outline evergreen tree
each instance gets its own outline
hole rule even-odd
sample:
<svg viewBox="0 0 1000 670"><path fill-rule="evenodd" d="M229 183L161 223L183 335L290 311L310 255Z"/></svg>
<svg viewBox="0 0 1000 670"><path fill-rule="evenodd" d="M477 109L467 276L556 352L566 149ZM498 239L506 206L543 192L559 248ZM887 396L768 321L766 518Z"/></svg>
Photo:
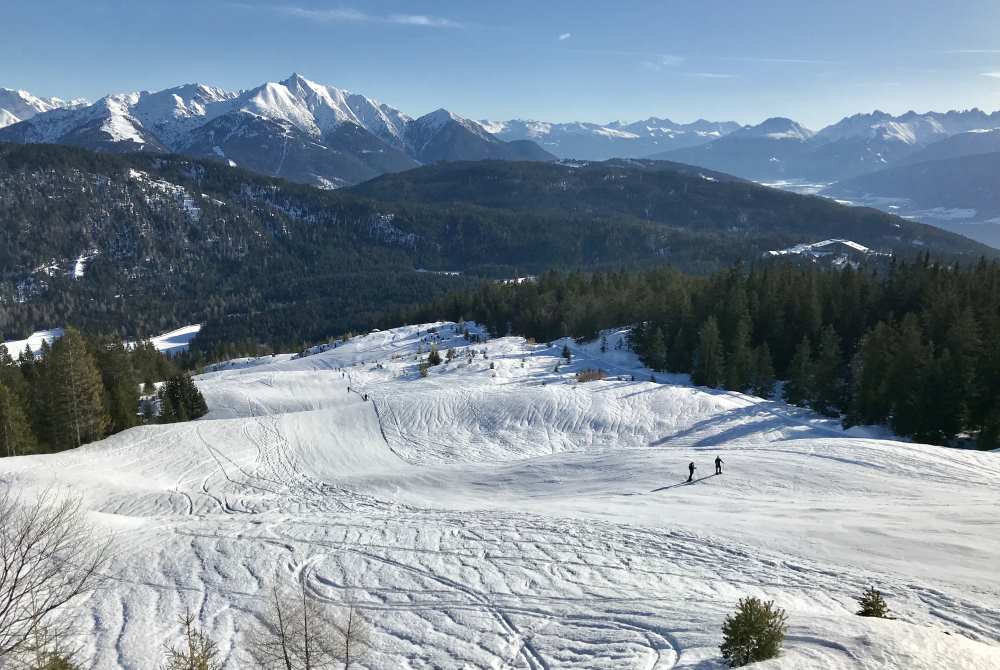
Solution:
<svg viewBox="0 0 1000 670"><path fill-rule="evenodd" d="M104 396L100 373L80 333L75 329L67 328L63 336L55 342L45 360L47 371L43 384L47 389L51 404L47 408L51 415L52 430L50 447L56 450L72 448L103 437L108 423L104 402Z"/></svg>
<svg viewBox="0 0 1000 670"><path fill-rule="evenodd" d="M845 425L866 425L879 424L888 421L891 408L887 385L893 358L894 329L880 321L862 340L861 345L852 363L852 372L853 384L848 414L845 420Z"/></svg>
<svg viewBox="0 0 1000 670"><path fill-rule="evenodd" d="M725 380L725 361L721 336L716 318L712 315L704 323L699 334L699 343L693 367L692 380L697 385L716 387L721 386Z"/></svg>
<svg viewBox="0 0 1000 670"><path fill-rule="evenodd" d="M897 334L893 359L889 372L888 388L891 400L890 426L897 434L905 436L921 436L926 428L925 413L928 376L927 371L928 363L931 359L931 350L922 342L922 332L918 317L910 313L902 320Z"/></svg>
<svg viewBox="0 0 1000 670"><path fill-rule="evenodd" d="M658 327L650 332L646 338L644 357L646 365L655 370L662 370L666 368L667 350L662 329Z"/></svg>
<svg viewBox="0 0 1000 670"><path fill-rule="evenodd" d="M809 338L804 336L796 349L790 365L788 378L784 391L784 397L787 402L801 406L808 406L814 398L814 366Z"/></svg>
<svg viewBox="0 0 1000 670"><path fill-rule="evenodd" d="M821 413L831 416L835 416L843 410L845 405L845 383L843 371L843 358L841 350L839 337L831 324L822 331L818 356L814 366L814 377L812 407Z"/></svg>
<svg viewBox="0 0 1000 670"><path fill-rule="evenodd" d="M755 395L764 398L769 398L774 394L775 374L769 347L766 342L754 350L754 371L751 392Z"/></svg>
<svg viewBox="0 0 1000 670"><path fill-rule="evenodd" d="M169 379L159 390L160 409L159 422L165 423L181 422L196 419L207 414L208 408L203 396L191 378L186 372Z"/></svg>
<svg viewBox="0 0 1000 670"><path fill-rule="evenodd" d="M0 383L0 456L16 456L32 453L38 448L19 398L7 387Z"/></svg>
<svg viewBox="0 0 1000 670"><path fill-rule="evenodd" d="M442 359L440 353L436 344L432 344L427 359L427 363L431 366L436 366L442 363Z"/></svg>
<svg viewBox="0 0 1000 670"><path fill-rule="evenodd" d="M135 372L130 354L120 342L112 342L101 347L97 360L102 376L105 393L105 400L110 420L109 432L117 432L138 425L139 389L139 380Z"/></svg>
<svg viewBox="0 0 1000 670"><path fill-rule="evenodd" d="M744 391L750 389L754 376L754 357L750 339L750 330L751 326L749 316L739 320L734 331L729 350L729 354L726 359L726 370L727 376L726 387L731 390Z"/></svg>

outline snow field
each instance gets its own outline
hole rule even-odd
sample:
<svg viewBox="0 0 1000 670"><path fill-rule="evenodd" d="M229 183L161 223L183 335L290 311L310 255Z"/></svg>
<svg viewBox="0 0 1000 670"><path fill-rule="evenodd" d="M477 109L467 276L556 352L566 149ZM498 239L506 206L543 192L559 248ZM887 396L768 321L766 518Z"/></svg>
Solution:
<svg viewBox="0 0 1000 670"><path fill-rule="evenodd" d="M250 667L240 648L243 631L263 612L270 587L303 585L311 596L336 607L355 603L373 628L375 645L363 668L720 668L721 620L748 594L774 600L790 614L784 654L761 668L999 668L1000 664L1000 586L995 576L1000 470L998 456L881 439L876 431L842 431L836 424L780 403L689 386L682 377L657 374L655 383L629 352L613 349L621 333L608 333L610 350L570 343L575 360L554 373L563 342L533 345L514 337L469 344L444 323L379 331L301 356L284 355L235 362L198 377L211 414L196 422L133 429L87 447L56 455L0 460L0 481L25 493L54 485L81 497L100 529L116 535L111 587L97 591L83 607L95 668L155 668L164 642L176 638L175 616L187 605L218 640L229 668ZM854 617L854 599L870 583L883 590L897 620L877 621ZM432 340L460 355L421 378L416 365ZM610 378L578 385L575 372L601 366ZM684 485L690 460L698 466L695 483ZM715 455L725 459L723 476L712 475Z"/></svg>

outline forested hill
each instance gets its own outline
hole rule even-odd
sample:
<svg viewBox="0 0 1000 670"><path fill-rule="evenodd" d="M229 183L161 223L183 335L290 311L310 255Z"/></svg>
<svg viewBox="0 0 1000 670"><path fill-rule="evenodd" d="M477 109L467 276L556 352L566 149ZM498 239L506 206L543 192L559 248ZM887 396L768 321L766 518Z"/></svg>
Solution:
<svg viewBox="0 0 1000 670"><path fill-rule="evenodd" d="M470 205L534 214L553 213L589 219L627 217L708 239L724 236L728 245L749 256L784 247L789 240L816 241L831 238L847 238L871 248L907 256L928 249L938 253L969 255L994 255L996 251L961 236L870 209L846 207L822 198L798 195L766 187L699 167L664 161L621 159L598 162L539 163L494 161L442 163L379 177L350 189L355 193L387 202L418 202L455 207Z"/></svg>
<svg viewBox="0 0 1000 670"><path fill-rule="evenodd" d="M0 145L0 334L6 339L23 337L35 329L66 325L128 337L147 336L187 323L204 322L200 343L248 338L284 347L371 325L397 308L426 300L470 279L540 273L548 268L609 268L667 263L684 270L707 271L791 245L837 235L877 248L921 249L972 256L996 253L963 238L885 215L764 189L691 168L652 163L604 163L578 167L496 162L444 164L407 173L400 182L379 180L356 192L325 191L264 177L212 161L148 154L113 156L59 145ZM484 183L493 183L494 200L481 204L435 202L445 197L420 196L427 178L436 174L457 195L481 191ZM404 191L390 201L387 190L397 186ZM460 272L459 277L432 271Z"/></svg>

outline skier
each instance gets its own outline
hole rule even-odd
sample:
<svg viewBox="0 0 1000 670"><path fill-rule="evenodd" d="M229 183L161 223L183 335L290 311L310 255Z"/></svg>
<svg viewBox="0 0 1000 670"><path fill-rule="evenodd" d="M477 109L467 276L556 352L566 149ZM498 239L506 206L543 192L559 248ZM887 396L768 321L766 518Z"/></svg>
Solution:
<svg viewBox="0 0 1000 670"><path fill-rule="evenodd" d="M716 475L722 475L722 465L723 461L720 456L717 456L715 460Z"/></svg>
<svg viewBox="0 0 1000 670"><path fill-rule="evenodd" d="M696 468L696 467L693 461L689 463L689 477L687 481L687 483L691 483L693 480L693 476L695 472Z"/></svg>

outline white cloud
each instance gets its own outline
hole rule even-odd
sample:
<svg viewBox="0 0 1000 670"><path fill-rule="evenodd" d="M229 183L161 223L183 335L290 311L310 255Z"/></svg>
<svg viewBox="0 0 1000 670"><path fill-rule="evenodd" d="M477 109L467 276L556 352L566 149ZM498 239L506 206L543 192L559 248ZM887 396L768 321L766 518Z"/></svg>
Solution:
<svg viewBox="0 0 1000 670"><path fill-rule="evenodd" d="M640 66L646 69L654 71L660 71L666 68L675 67L686 61L684 57L672 55L659 55L652 59L648 59L640 61Z"/></svg>
<svg viewBox="0 0 1000 670"><path fill-rule="evenodd" d="M981 73L981 76L987 77L989 78L1000 79L1000 72L983 72L985 73Z"/></svg>
<svg viewBox="0 0 1000 670"><path fill-rule="evenodd" d="M845 64L841 61L825 60L821 59L799 58L767 57L728 57L723 59L729 61L758 63L775 64L794 64L817 65L840 65Z"/></svg>
<svg viewBox="0 0 1000 670"><path fill-rule="evenodd" d="M732 79L737 77L737 75L724 73L704 72L687 72L685 76L697 78L712 79Z"/></svg>
<svg viewBox="0 0 1000 670"><path fill-rule="evenodd" d="M396 14L388 16L385 20L390 23L428 27L445 28L457 28L462 27L460 23L446 18L428 16L424 15L409 15Z"/></svg>
<svg viewBox="0 0 1000 670"><path fill-rule="evenodd" d="M424 15L401 14L381 15L376 15L352 8L317 9L288 5L283 5L270 7L245 3L229 3L233 7L249 10L273 11L284 15L318 22L341 23L379 23L434 28L461 28L463 24L447 18Z"/></svg>
<svg viewBox="0 0 1000 670"><path fill-rule="evenodd" d="M558 40L560 41L564 41L572 37L572 34L567 32L568 33L563 33L558 36Z"/></svg>
<svg viewBox="0 0 1000 670"><path fill-rule="evenodd" d="M996 54L1000 54L1000 49L963 49L961 50L949 50L942 52L946 54L961 55L971 55L982 54L987 55Z"/></svg>

